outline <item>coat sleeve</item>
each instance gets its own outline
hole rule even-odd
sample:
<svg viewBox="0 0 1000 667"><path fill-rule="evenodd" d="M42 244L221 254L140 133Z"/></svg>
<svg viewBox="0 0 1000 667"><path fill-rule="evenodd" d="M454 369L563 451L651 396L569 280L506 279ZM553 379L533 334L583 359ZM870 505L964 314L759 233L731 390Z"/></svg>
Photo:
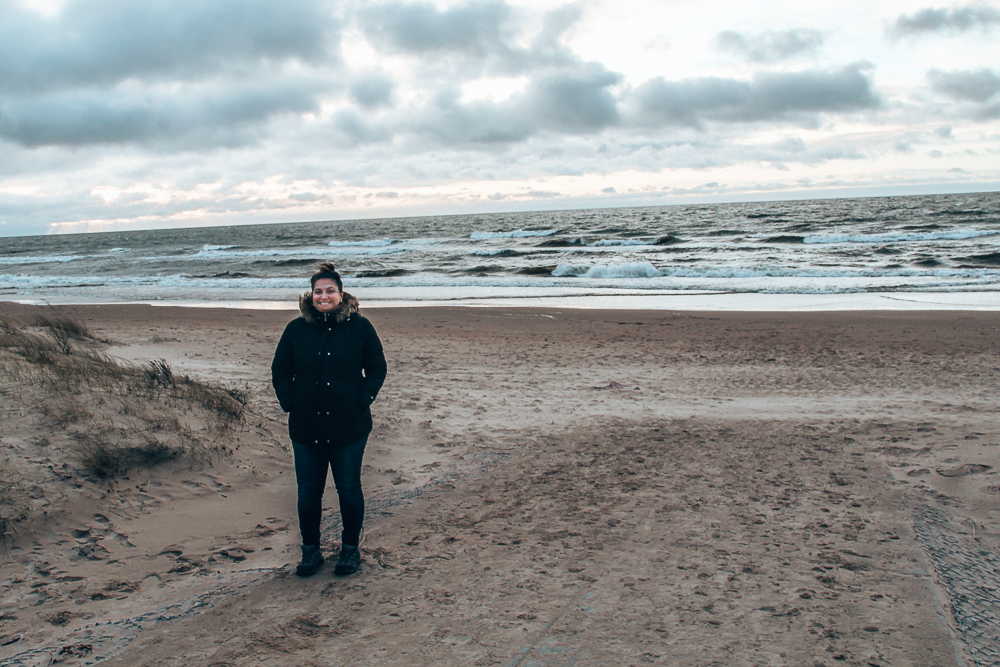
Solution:
<svg viewBox="0 0 1000 667"><path fill-rule="evenodd" d="M291 324L284 331L277 346L271 365L271 378L273 387L281 408L285 412L291 412L294 407L295 384L294 347L292 341L292 336L290 332Z"/></svg>
<svg viewBox="0 0 1000 667"><path fill-rule="evenodd" d="M381 342L374 328L370 327L370 335L367 337L362 350L363 360L364 380L362 386L363 399L369 406L374 402L383 384L387 374L387 366Z"/></svg>

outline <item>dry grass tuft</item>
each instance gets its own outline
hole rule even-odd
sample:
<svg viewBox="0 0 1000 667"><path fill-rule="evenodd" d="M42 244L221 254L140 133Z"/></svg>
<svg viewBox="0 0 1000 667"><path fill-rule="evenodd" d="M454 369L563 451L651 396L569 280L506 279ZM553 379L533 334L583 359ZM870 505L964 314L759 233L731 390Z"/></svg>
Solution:
<svg viewBox="0 0 1000 667"><path fill-rule="evenodd" d="M30 320L30 324L36 327L44 328L50 331L60 331L67 335L72 335L82 339L97 340L96 336L92 333L86 325L75 319L65 316L38 316Z"/></svg>
<svg viewBox="0 0 1000 667"><path fill-rule="evenodd" d="M0 395L5 413L24 416L28 412L38 415L48 456L63 455L68 447L84 473L100 481L112 480L138 468L148 468L179 457L207 458L231 451L226 442L233 430L242 426L250 396L247 390L216 385L174 373L168 362L162 359L138 364L116 359L99 350L99 342L84 325L67 317L38 317L22 322L0 318Z"/></svg>
<svg viewBox="0 0 1000 667"><path fill-rule="evenodd" d="M24 491L18 481L18 477L11 461L8 459L0 462L0 538L5 538L13 533L17 524L24 520L27 508Z"/></svg>

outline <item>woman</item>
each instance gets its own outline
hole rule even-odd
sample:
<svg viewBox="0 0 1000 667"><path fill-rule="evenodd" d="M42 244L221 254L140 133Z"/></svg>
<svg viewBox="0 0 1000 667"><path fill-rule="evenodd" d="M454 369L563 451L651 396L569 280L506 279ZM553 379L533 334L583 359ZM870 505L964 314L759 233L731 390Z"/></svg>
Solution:
<svg viewBox="0 0 1000 667"><path fill-rule="evenodd" d="M353 574L360 564L359 544L364 514L364 499L361 484L361 470L363 454L372 426L370 407L384 382L387 370L381 342L372 324L359 314L358 299L343 291L342 279L333 264L323 263L311 277L312 290L299 299L301 316L287 325L278 343L271 366L273 386L282 409L289 414L289 434L292 442L298 495L297 505L302 543L302 558L295 572L301 576L310 576L316 573L324 561L320 548L320 523L327 468L331 469L339 498L343 526L341 549L335 571L339 575Z"/></svg>

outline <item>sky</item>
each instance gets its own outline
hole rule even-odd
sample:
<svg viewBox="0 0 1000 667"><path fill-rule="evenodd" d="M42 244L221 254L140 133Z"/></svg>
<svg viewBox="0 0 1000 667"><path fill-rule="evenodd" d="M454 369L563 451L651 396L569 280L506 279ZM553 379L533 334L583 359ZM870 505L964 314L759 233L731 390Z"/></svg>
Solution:
<svg viewBox="0 0 1000 667"><path fill-rule="evenodd" d="M1000 3L936 4L917 1L582 0L578 2L499 0L445 2L354 0L0 0L0 236L190 226L714 202L1000 190Z"/></svg>

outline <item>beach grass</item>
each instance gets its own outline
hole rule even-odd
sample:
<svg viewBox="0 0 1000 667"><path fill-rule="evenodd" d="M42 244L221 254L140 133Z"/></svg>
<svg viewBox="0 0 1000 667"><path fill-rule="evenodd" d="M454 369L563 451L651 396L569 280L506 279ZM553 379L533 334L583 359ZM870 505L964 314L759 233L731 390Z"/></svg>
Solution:
<svg viewBox="0 0 1000 667"><path fill-rule="evenodd" d="M0 318L0 399L6 421L33 420L37 435L30 445L42 455L94 483L108 483L128 475L132 470L152 468L164 462L184 457L203 460L231 451L230 434L244 424L250 391L208 382L176 373L164 359L135 362L115 358L104 351L106 341L99 339L82 323L66 317L37 317L23 320ZM9 534L24 516L26 490L20 486L17 448L3 443L5 457L0 472L0 535Z"/></svg>

